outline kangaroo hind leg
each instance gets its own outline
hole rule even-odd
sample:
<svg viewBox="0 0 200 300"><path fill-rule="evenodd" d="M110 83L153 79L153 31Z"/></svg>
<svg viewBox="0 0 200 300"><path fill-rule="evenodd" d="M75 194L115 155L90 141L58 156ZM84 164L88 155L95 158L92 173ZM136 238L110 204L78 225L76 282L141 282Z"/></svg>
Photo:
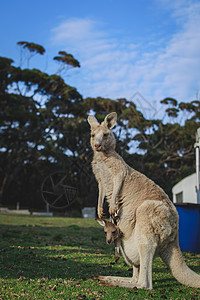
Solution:
<svg viewBox="0 0 200 300"><path fill-rule="evenodd" d="M140 270L139 274L138 285L142 288L151 289L153 288L152 279L152 265L155 252L157 246L156 244L146 243L148 244L143 244L139 245L140 263Z"/></svg>
<svg viewBox="0 0 200 300"><path fill-rule="evenodd" d="M154 201L148 201L142 204L138 209L136 217L136 226L135 228L137 244L140 260L140 270L139 274L138 285L142 288L151 289L153 288L152 279L152 267L153 261L158 245L158 238L154 232L152 225L151 214L154 209Z"/></svg>

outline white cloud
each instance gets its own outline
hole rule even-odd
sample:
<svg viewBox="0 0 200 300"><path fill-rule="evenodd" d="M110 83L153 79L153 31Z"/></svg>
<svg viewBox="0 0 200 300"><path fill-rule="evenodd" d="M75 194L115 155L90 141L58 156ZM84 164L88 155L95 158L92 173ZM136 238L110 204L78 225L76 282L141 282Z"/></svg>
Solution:
<svg viewBox="0 0 200 300"><path fill-rule="evenodd" d="M52 40L58 45L65 46L66 50L72 51L80 61L82 65L76 87L85 97L90 96L98 96L114 98L124 97L129 98L138 89L146 98L159 100L165 97L170 96L182 101L194 98L196 92L200 87L200 51L200 3L192 1L176 0L172 2L168 0L163 0L162 4L166 6L170 11L171 15L176 19L178 26L172 35L167 38L167 44L157 40L151 40L148 45L139 45L128 39L119 39L115 33L111 32L102 24L90 19L71 19L64 22L52 30L53 34ZM153 44L159 44L158 49L152 48Z"/></svg>
<svg viewBox="0 0 200 300"><path fill-rule="evenodd" d="M199 72L200 68L200 56L199 52L200 46L200 2L197 6L196 2L195 4L188 7L187 8L179 7L174 11L174 15L179 17L184 22L181 30L173 35L169 43L162 54L158 55L156 59L156 65L153 73L156 79L160 74L164 81L163 84L163 88L168 89L168 90L172 97L174 95L179 98L183 98L183 100L188 100L187 97L192 99L197 89L200 88ZM162 70L165 72L162 75Z"/></svg>
<svg viewBox="0 0 200 300"><path fill-rule="evenodd" d="M90 40L97 37L96 33L93 32L94 22L91 20L87 19L83 19L73 18L62 23L58 26L52 30L55 35L54 36L55 41L59 42L63 42L63 40L68 40L68 39L76 43L77 41L78 43L82 40ZM98 36L99 38L99 34L98 32Z"/></svg>

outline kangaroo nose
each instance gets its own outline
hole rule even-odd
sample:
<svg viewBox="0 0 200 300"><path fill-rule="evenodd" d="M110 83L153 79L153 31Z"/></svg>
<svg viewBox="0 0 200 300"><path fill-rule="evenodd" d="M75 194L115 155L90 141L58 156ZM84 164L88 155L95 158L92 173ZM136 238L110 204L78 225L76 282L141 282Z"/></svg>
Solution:
<svg viewBox="0 0 200 300"><path fill-rule="evenodd" d="M110 239L106 241L108 242L106 243L111 244L112 240L113 239Z"/></svg>

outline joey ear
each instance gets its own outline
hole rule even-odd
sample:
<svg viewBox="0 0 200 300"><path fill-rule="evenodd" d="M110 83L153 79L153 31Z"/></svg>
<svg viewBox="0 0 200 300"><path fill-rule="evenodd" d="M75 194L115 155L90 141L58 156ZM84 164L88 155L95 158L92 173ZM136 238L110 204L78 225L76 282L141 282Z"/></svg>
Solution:
<svg viewBox="0 0 200 300"><path fill-rule="evenodd" d="M100 225L104 227L105 225L105 220L101 219L103 220L97 219L96 220Z"/></svg>
<svg viewBox="0 0 200 300"><path fill-rule="evenodd" d="M89 125L90 123L91 128L96 128L99 124L99 123L95 117L96 116L90 115L89 115L87 120L88 120Z"/></svg>
<svg viewBox="0 0 200 300"><path fill-rule="evenodd" d="M117 119L117 113L115 112L113 112L109 114L105 117L103 124L103 125L109 129L111 129L115 126Z"/></svg>

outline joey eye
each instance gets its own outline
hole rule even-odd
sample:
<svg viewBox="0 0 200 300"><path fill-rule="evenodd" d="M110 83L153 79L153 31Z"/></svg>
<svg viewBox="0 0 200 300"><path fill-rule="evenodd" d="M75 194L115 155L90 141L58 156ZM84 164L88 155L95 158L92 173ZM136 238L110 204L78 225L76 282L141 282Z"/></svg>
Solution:
<svg viewBox="0 0 200 300"><path fill-rule="evenodd" d="M91 137L94 138L95 134L91 134Z"/></svg>
<svg viewBox="0 0 200 300"><path fill-rule="evenodd" d="M115 231L112 231L112 234L116 234L117 230L113 230Z"/></svg>
<svg viewBox="0 0 200 300"><path fill-rule="evenodd" d="M104 133L104 136L105 138L108 137L108 133Z"/></svg>
<svg viewBox="0 0 200 300"><path fill-rule="evenodd" d="M106 236L107 234L107 232L103 232L105 233Z"/></svg>

